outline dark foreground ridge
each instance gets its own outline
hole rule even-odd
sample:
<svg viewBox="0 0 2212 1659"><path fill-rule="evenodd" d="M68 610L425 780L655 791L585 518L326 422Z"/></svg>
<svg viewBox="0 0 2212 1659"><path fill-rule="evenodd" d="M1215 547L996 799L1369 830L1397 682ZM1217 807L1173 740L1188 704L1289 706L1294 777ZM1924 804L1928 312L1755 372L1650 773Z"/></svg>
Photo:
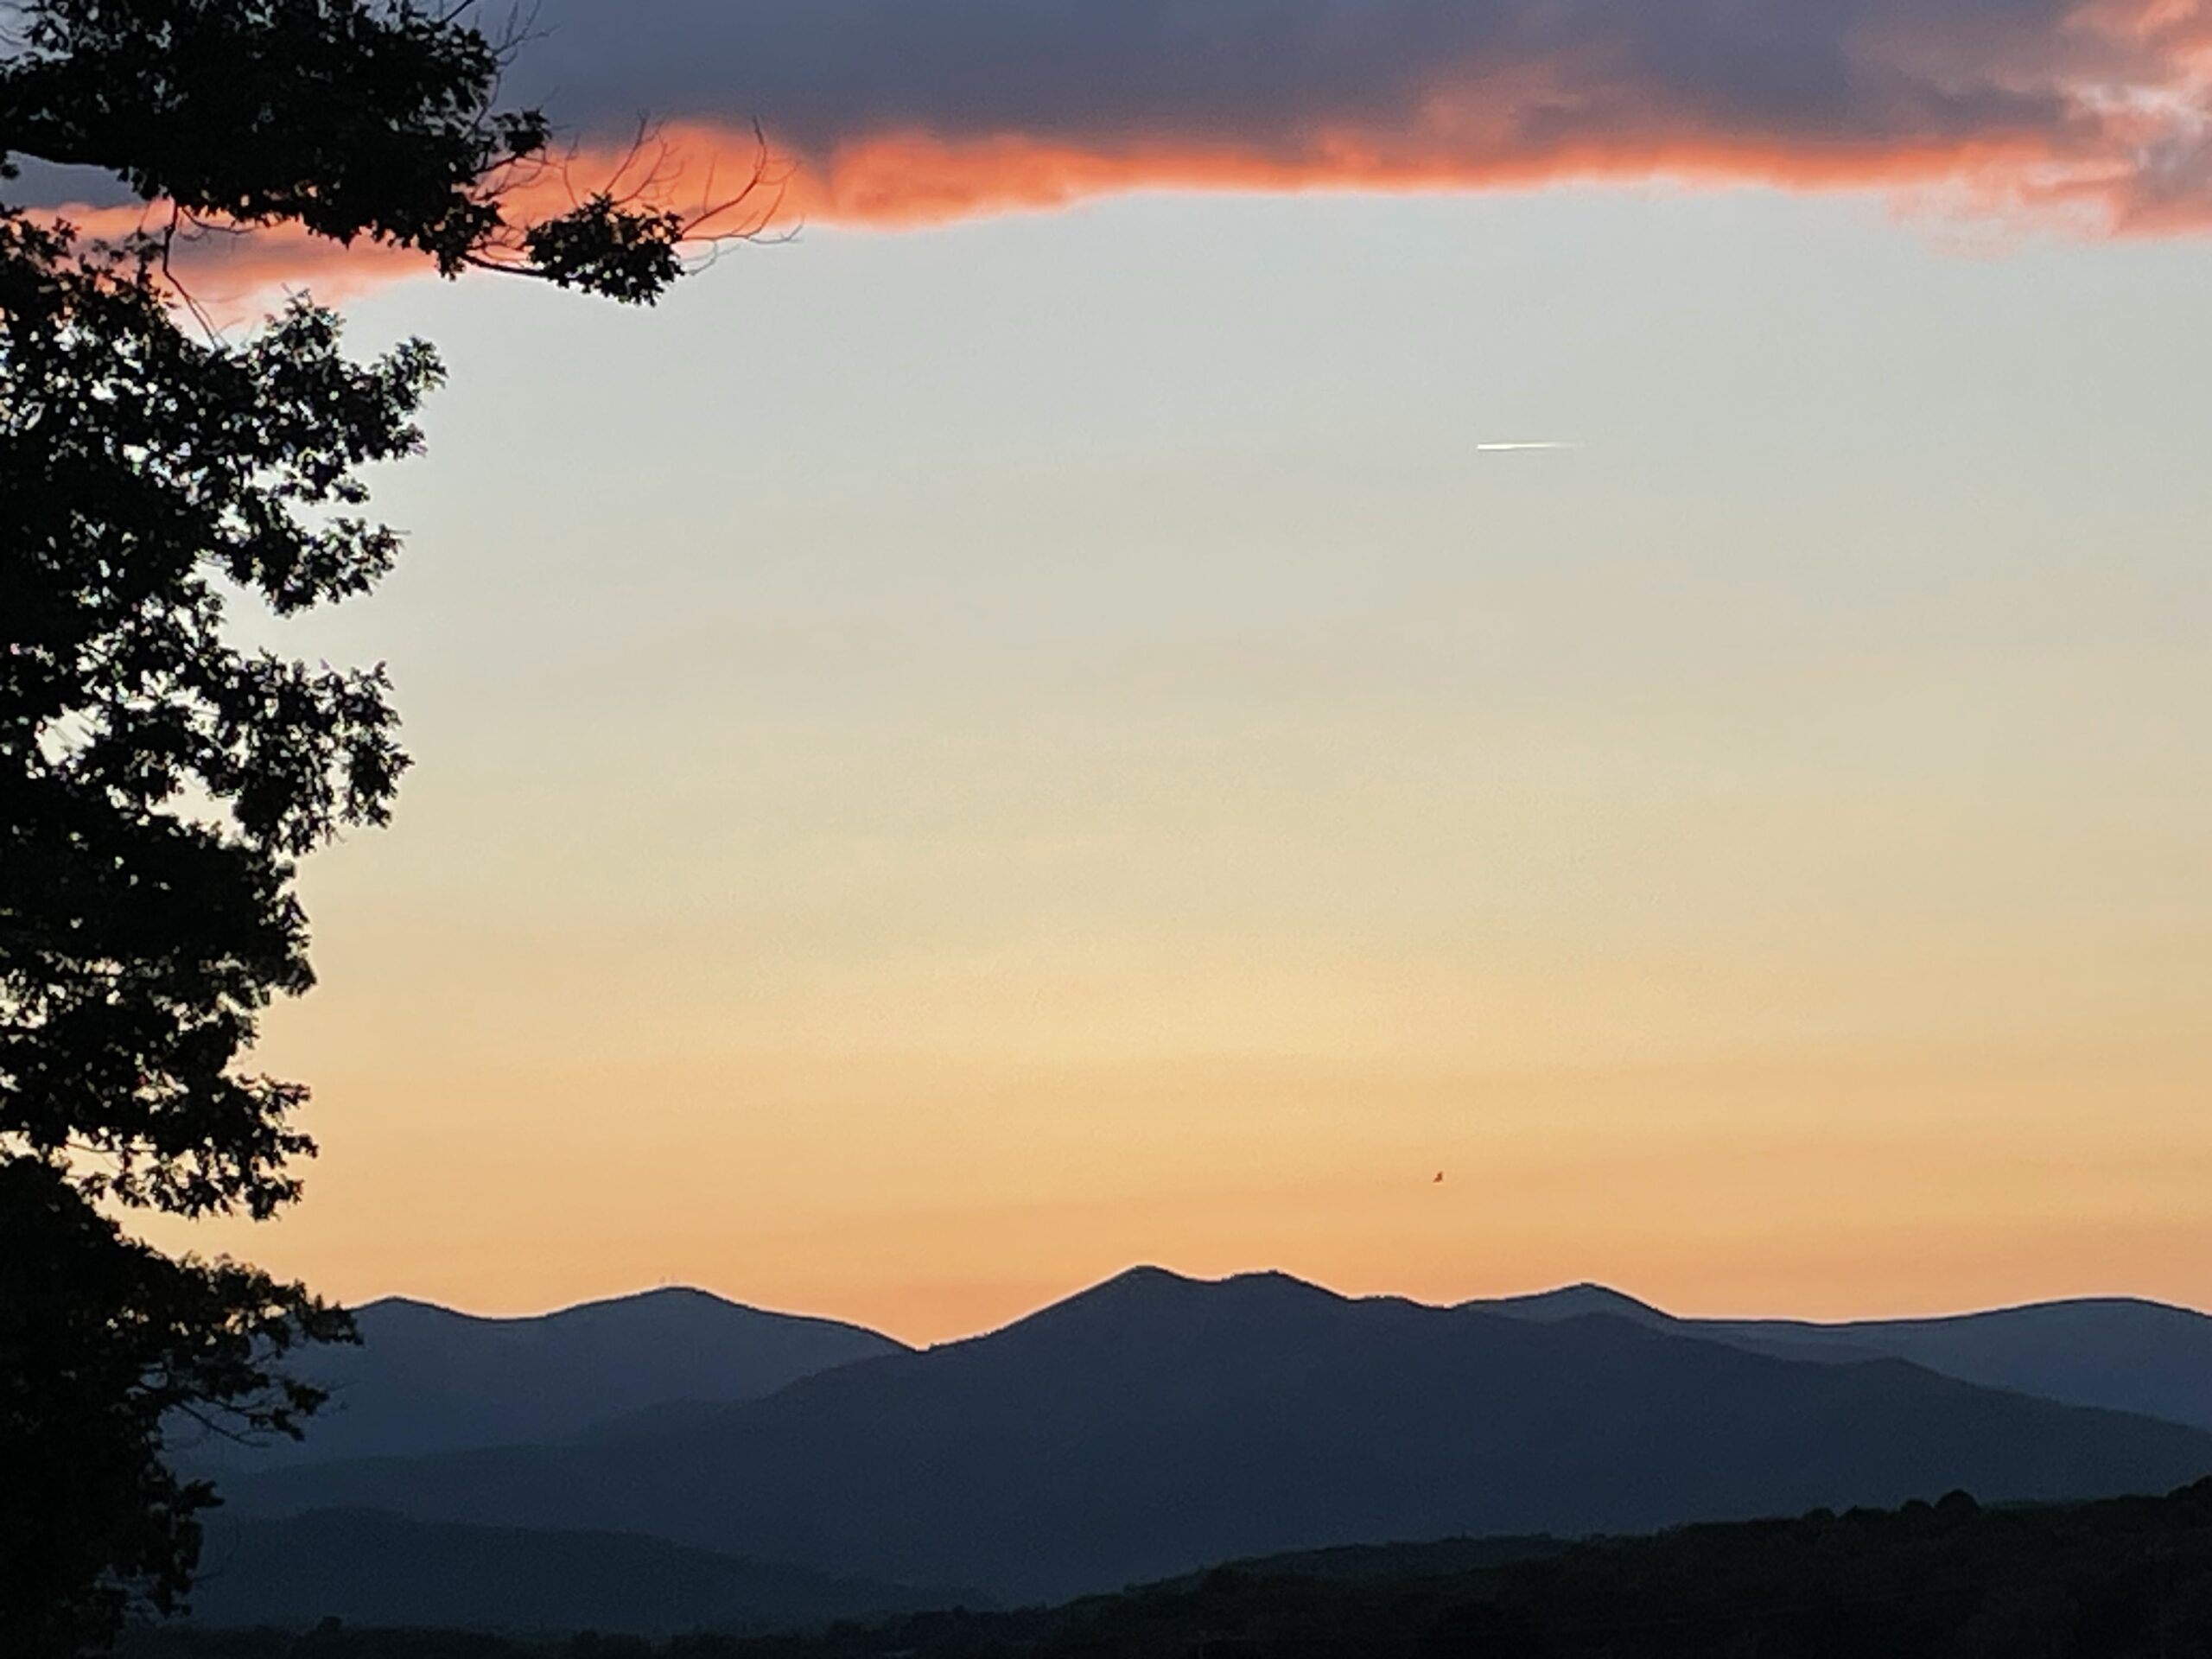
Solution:
<svg viewBox="0 0 2212 1659"><path fill-rule="evenodd" d="M661 1644L600 1637L532 1643L480 1635L358 1630L149 1632L129 1645L124 1659L1666 1659L1755 1654L1764 1659L1918 1659L1964 1655L2022 1659L2201 1659L2212 1656L2212 1480L2164 1497L2041 1508L1984 1509L1962 1493L1899 1509L1682 1529L1648 1537L1564 1544L1535 1539L1366 1548L1255 1560L1062 1606L1001 1613L944 1611L772 1637L694 1635Z"/></svg>
<svg viewBox="0 0 2212 1659"><path fill-rule="evenodd" d="M663 1635L703 1628L729 1631L782 1630L978 1600L954 1586L894 1586L745 1560L632 1534L437 1525L374 1512L326 1511L273 1522L237 1518L219 1511L210 1521L193 1599L194 1617L212 1626L309 1626L330 1616L367 1625L469 1628L540 1633L594 1629Z"/></svg>

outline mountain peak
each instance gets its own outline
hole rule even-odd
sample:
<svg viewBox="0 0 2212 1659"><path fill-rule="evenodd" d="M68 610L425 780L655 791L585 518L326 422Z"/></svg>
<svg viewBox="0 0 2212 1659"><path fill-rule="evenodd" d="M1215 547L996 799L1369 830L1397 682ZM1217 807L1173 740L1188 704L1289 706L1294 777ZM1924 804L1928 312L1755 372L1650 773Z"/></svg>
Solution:
<svg viewBox="0 0 2212 1659"><path fill-rule="evenodd" d="M1236 1273L1211 1279L1185 1274L1154 1264L1140 1264L1125 1269L1066 1299L1063 1302L1105 1294L1118 1296L1187 1295L1226 1293L1297 1294L1337 1299L1336 1294L1280 1269L1262 1269Z"/></svg>
<svg viewBox="0 0 2212 1659"><path fill-rule="evenodd" d="M728 1403L754 1399L826 1370L906 1351L906 1345L879 1333L836 1321L751 1308L696 1287L668 1286L522 1317L480 1317L412 1298L387 1297L356 1310L362 1344L309 1351L299 1361L303 1376L333 1392L333 1408L314 1420L306 1440L235 1449L219 1440L193 1442L195 1471L447 1451L569 1435L609 1421L676 1402Z"/></svg>
<svg viewBox="0 0 2212 1659"><path fill-rule="evenodd" d="M355 1313L397 1317L429 1317L485 1325L520 1325L611 1310L651 1308L716 1308L745 1312L760 1312L699 1287L670 1285L588 1300L531 1313L477 1313L419 1297L393 1294L355 1307Z"/></svg>
<svg viewBox="0 0 2212 1659"><path fill-rule="evenodd" d="M1527 1319L1559 1320L1597 1314L1624 1319L1648 1325L1674 1324L1671 1314L1604 1284L1585 1281L1537 1293L1468 1302L1460 1306Z"/></svg>
<svg viewBox="0 0 2212 1659"><path fill-rule="evenodd" d="M1205 1282L1192 1275L1182 1274L1158 1264L1141 1263L1126 1268L1093 1287L1093 1290L1120 1288L1132 1292L1196 1287Z"/></svg>
<svg viewBox="0 0 2212 1659"><path fill-rule="evenodd" d="M1248 1272L1215 1279L1198 1278L1150 1264L1132 1267L985 1336L968 1339L971 1344L1006 1333L1090 1328L1139 1330L1212 1324L1224 1318L1244 1319L1293 1316L1307 1310L1348 1305L1338 1294L1276 1270Z"/></svg>

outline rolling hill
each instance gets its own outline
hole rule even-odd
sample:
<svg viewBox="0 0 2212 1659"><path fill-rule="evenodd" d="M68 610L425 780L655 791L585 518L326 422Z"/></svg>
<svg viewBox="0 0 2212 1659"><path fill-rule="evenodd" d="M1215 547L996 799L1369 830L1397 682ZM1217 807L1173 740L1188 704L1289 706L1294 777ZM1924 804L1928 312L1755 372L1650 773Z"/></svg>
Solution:
<svg viewBox="0 0 2212 1659"><path fill-rule="evenodd" d="M1706 1338L1784 1357L1823 1360L1900 1358L1961 1380L2073 1403L2133 1412L2212 1430L2212 1318L2190 1310L2132 1298L2082 1299L1938 1318L1821 1324L1801 1321L1680 1319L1603 1286L1581 1285L1535 1295L1462 1305L1526 1319L1553 1319L1599 1312L1688 1336Z"/></svg>
<svg viewBox="0 0 2212 1659"><path fill-rule="evenodd" d="M368 1511L322 1511L274 1522L217 1516L211 1519L192 1602L195 1621L211 1626L306 1626L333 1617L350 1624L552 1633L586 1629L652 1635L707 1628L728 1630L781 1629L953 1603L962 1592L873 1584L741 1560L635 1535L433 1524Z"/></svg>
<svg viewBox="0 0 2212 1659"><path fill-rule="evenodd" d="M2200 1659L2212 1649L2212 1481L2169 1494L2073 1505L1984 1508L1958 1495L1888 1512L1865 1510L1589 1541L1496 1540L1354 1549L1236 1561L1173 1580L1057 1605L983 1613L938 1610L802 1635L761 1637L692 1636L656 1651L665 1659L1155 1659L1164 1656L1295 1656L1300 1659L1694 1659L1745 1654L1776 1659ZM188 1626L133 1632L124 1659L545 1659L544 1645L474 1634L347 1629L303 1640L291 1630L210 1631ZM583 1640L571 1651L650 1655Z"/></svg>
<svg viewBox="0 0 2212 1659"><path fill-rule="evenodd" d="M1510 1532L1575 1535L1899 1500L1963 1487L1986 1500L2074 1498L2173 1488L2212 1472L2212 1434L2165 1422L1986 1389L1898 1360L1789 1359L1603 1313L1545 1319L1381 1299L1352 1300L1275 1274L1208 1283L1141 1268L977 1339L842 1365L743 1404L663 1408L567 1442L297 1468L232 1483L239 1509L266 1515L340 1505L378 1507L437 1521L611 1529L872 1580L971 1584L1003 1600L1076 1593L1178 1573L1210 1560L1338 1544Z"/></svg>
<svg viewBox="0 0 2212 1659"><path fill-rule="evenodd" d="M799 1378L857 1360L907 1351L893 1339L848 1324L752 1309L694 1289L664 1289L518 1319L477 1318L408 1299L385 1299L356 1310L362 1344L307 1350L293 1368L332 1389L332 1400L309 1423L306 1440L246 1448L179 1429L174 1447L181 1463L196 1471L228 1474L362 1456L409 1455L566 1437L594 1423L672 1402L736 1402L765 1395Z"/></svg>

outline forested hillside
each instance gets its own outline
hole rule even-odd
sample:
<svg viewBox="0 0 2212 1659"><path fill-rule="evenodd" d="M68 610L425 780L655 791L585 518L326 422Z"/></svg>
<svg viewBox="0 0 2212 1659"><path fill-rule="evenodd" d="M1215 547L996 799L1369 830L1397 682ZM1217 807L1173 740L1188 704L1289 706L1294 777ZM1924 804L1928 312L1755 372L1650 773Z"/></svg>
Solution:
<svg viewBox="0 0 2212 1659"><path fill-rule="evenodd" d="M596 1659L656 1654L669 1659L1678 1659L1742 1654L1765 1659L1909 1659L1977 1655L1999 1659L2193 1659L2212 1656L2212 1480L2164 1497L2038 1508L1985 1509L1962 1493L1889 1511L1817 1512L1798 1519L1687 1528L1650 1536L1563 1544L1539 1541L1361 1548L1255 1560L1059 1607L996 1613L944 1611L779 1637L694 1635L657 1646L640 1640L592 1636L532 1644L487 1636L321 1629L304 1632L168 1632L141 1639L130 1659Z"/></svg>

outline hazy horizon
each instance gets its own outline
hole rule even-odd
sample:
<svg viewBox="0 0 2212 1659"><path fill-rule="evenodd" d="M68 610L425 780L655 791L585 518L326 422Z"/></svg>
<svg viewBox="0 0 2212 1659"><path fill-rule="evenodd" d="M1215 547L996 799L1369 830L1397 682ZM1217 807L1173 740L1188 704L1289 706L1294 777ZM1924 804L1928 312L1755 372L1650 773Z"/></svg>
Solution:
<svg viewBox="0 0 2212 1659"><path fill-rule="evenodd" d="M1193 1274L1158 1262L1133 1262L1099 1278L1075 1284L1045 1300L973 1330L919 1338L823 1309L766 1304L735 1290L694 1283L665 1281L548 1306L507 1308L464 1307L399 1289L359 1297L355 1305L364 1308L385 1302L404 1302L474 1319L492 1321L526 1321L666 1294L703 1295L728 1305L772 1316L822 1319L858 1325L918 1347L937 1346L988 1334L1131 1274L1158 1271L1190 1282L1215 1286L1243 1278L1283 1275L1349 1300L1398 1299L1442 1308L1475 1301L1533 1299L1583 1289L1616 1294L1673 1317L1688 1320L1780 1321L1826 1325L1960 1318L2041 1306L2121 1301L2144 1302L2212 1318L2212 1310L2120 1291L1983 1306L1904 1309L1824 1320L1783 1309L1690 1309L1667 1306L1615 1283L1586 1281L1480 1292L1433 1301L1388 1290L1351 1291L1280 1268L1255 1267L1217 1274Z"/></svg>

